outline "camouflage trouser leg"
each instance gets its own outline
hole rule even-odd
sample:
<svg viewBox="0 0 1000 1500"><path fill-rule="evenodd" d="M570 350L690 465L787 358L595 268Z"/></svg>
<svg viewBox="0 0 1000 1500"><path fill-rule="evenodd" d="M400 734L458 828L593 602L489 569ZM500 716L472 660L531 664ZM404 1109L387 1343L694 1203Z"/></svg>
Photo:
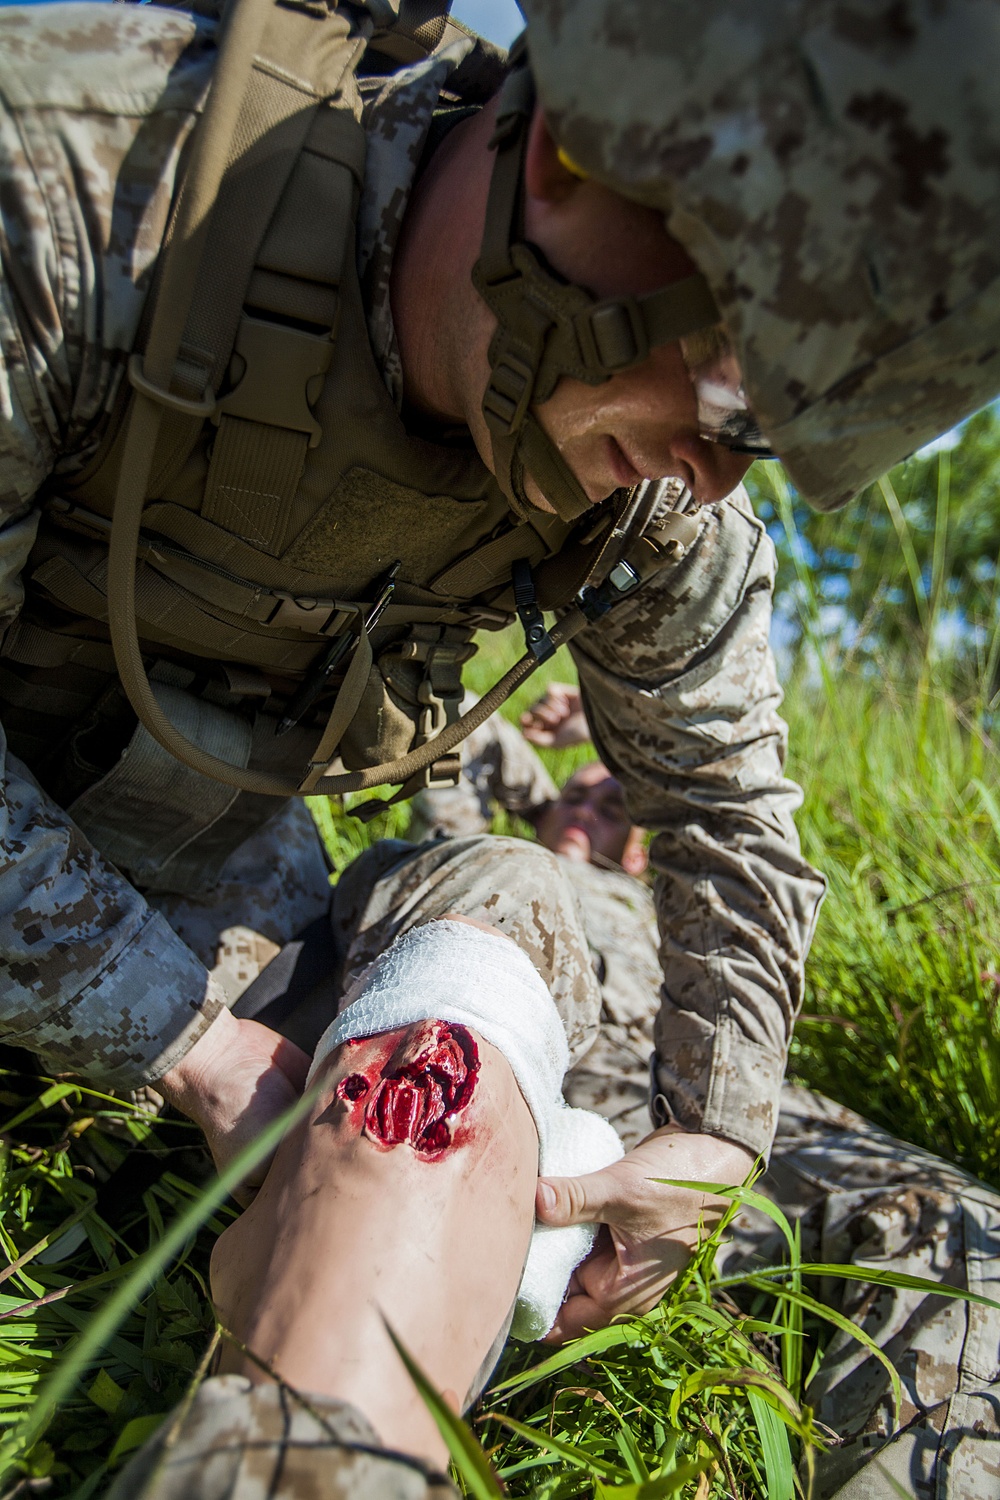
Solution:
<svg viewBox="0 0 1000 1500"><path fill-rule="evenodd" d="M228 859L213 890L198 898L160 892L146 892L147 898L212 973L231 1006L280 950L329 908L331 894L327 862L313 817L303 802L295 799L239 846Z"/></svg>
<svg viewBox="0 0 1000 1500"><path fill-rule="evenodd" d="M383 841L369 849L346 870L336 888L333 909L334 933L341 965L339 983L344 990L398 935L452 912L488 923L512 938L529 957L549 989L565 1027L573 1063L588 1051L597 1033L601 1001L577 901L559 859L535 843L490 835L434 841L415 847L401 841Z"/></svg>
<svg viewBox="0 0 1000 1500"><path fill-rule="evenodd" d="M597 1031L600 997L575 897L555 856L522 840L483 836L414 846L397 840L377 843L346 870L336 890L332 912L339 970L312 1007L313 1043L328 1023L345 986L405 930L451 913L477 918L511 936L529 956L550 990L566 1029L573 1058L586 1051ZM208 1380L165 1450L164 1441L170 1422L124 1471L108 1500L274 1500L440 1500L455 1494L447 1480L403 1456L384 1451L365 1417L342 1403L309 1396L311 1411L274 1385L252 1387L239 1376Z"/></svg>
<svg viewBox="0 0 1000 1500"><path fill-rule="evenodd" d="M311 1397L307 1407L275 1385L252 1385L245 1377L230 1375L206 1380L181 1423L169 1420L121 1473L105 1500L457 1500L457 1494L447 1477L403 1455L385 1451L365 1417L342 1401Z"/></svg>
<svg viewBox="0 0 1000 1500"><path fill-rule="evenodd" d="M882 1366L846 1334L834 1333L807 1396L819 1419L837 1433L841 1442L819 1461L815 1500L894 1500L898 1494L885 1472L915 1500L996 1500L1000 1493L1000 1311L957 1300L830 1278L821 1285L820 1298L864 1328L897 1366L904 1390L903 1409L892 1423L890 1382ZM802 1089L786 1088L765 1191L802 1227L804 1258L829 1263L861 1263L957 1285L1000 1301L1000 1195L928 1153L898 1141L854 1113ZM731 1272L752 1257L776 1264L782 1250L765 1216L743 1215L724 1267Z"/></svg>

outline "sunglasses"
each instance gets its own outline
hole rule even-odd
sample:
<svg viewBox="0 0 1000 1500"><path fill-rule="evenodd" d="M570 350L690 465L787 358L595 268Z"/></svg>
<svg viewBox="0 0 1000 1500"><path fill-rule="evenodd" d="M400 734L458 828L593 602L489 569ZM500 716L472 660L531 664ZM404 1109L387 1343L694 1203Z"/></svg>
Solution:
<svg viewBox="0 0 1000 1500"><path fill-rule="evenodd" d="M682 356L696 395L699 430L703 437L734 452L745 454L757 459L776 459L775 455L760 427L745 394L741 367L724 326L720 323L699 330L679 340Z"/></svg>

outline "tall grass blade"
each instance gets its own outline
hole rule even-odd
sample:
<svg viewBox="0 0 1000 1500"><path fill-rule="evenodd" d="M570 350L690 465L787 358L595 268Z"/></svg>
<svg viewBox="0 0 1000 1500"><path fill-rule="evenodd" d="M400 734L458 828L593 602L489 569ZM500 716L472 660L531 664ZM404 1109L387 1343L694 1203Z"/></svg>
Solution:
<svg viewBox="0 0 1000 1500"><path fill-rule="evenodd" d="M275 1149L285 1134L308 1113L320 1088L315 1085L243 1150L215 1180L207 1184L199 1198L170 1226L162 1240L140 1256L115 1293L89 1320L75 1343L64 1353L53 1372L38 1391L28 1413L0 1445L0 1481L9 1474L12 1463L40 1437L61 1401L70 1393L87 1365L113 1336L117 1328L171 1260L247 1174Z"/></svg>
<svg viewBox="0 0 1000 1500"><path fill-rule="evenodd" d="M706 1368L692 1372L679 1383L670 1400L669 1413L672 1420L676 1423L680 1408L685 1401L696 1395L709 1391L737 1389L754 1389L788 1425L798 1432L802 1430L802 1414L798 1404L778 1379L752 1367Z"/></svg>
<svg viewBox="0 0 1000 1500"><path fill-rule="evenodd" d="M491 1397L508 1396L534 1385L595 1354L604 1353L623 1344L640 1342L643 1335L642 1325L633 1319L588 1334L565 1345L554 1354L531 1368L497 1383L488 1390Z"/></svg>
<svg viewBox="0 0 1000 1500"><path fill-rule="evenodd" d="M777 1287L765 1280L758 1281L754 1274L744 1277L744 1283L758 1290L772 1290L776 1295L794 1302L801 1307L846 1333L864 1347L883 1365L890 1379L897 1412L901 1409L902 1397L901 1383L896 1368L884 1351L865 1330L835 1309L789 1286Z"/></svg>
<svg viewBox="0 0 1000 1500"><path fill-rule="evenodd" d="M596 1478L617 1480L627 1483L636 1477L628 1471L595 1456L583 1449L547 1433L542 1432L503 1413L490 1412L484 1414L539 1448L557 1455L576 1467L581 1468Z"/></svg>
<svg viewBox="0 0 1000 1500"><path fill-rule="evenodd" d="M724 1184L693 1180L653 1178L649 1180L666 1185L706 1193L731 1200L735 1204L754 1208L771 1218L781 1231L788 1247L792 1268L797 1267L800 1257L797 1238L785 1214L772 1200L746 1186L728 1186Z"/></svg>
<svg viewBox="0 0 1000 1500"><path fill-rule="evenodd" d="M777 1416L770 1405L758 1392L751 1388L747 1395L760 1438L764 1461L767 1485L767 1500L794 1500L793 1468L788 1438L788 1429Z"/></svg>
<svg viewBox="0 0 1000 1500"><path fill-rule="evenodd" d="M929 622L927 593L908 524L900 506L898 498L889 476L885 475L879 479L878 484L897 535L922 627L927 632Z"/></svg>
<svg viewBox="0 0 1000 1500"><path fill-rule="evenodd" d="M927 1278L855 1264L803 1262L799 1268L803 1276L829 1277L866 1282L873 1285L881 1285L922 1291L928 1294L973 1302L1000 1311L1000 1302L984 1295ZM750 1275L755 1282L789 1275L788 1267L767 1267L755 1270ZM746 1283L750 1278L744 1274L720 1277L715 1284L721 1289Z"/></svg>
<svg viewBox="0 0 1000 1500"><path fill-rule="evenodd" d="M476 1500L503 1500L503 1490L493 1473L486 1455L474 1434L461 1417L456 1414L438 1392L386 1320L383 1319L387 1332L409 1375L432 1416L447 1447L453 1463Z"/></svg>

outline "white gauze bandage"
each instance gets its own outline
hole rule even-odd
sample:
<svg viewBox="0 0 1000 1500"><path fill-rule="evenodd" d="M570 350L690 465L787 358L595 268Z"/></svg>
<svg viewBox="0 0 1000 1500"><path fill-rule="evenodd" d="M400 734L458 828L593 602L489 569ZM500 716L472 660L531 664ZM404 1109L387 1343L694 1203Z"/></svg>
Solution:
<svg viewBox="0 0 1000 1500"><path fill-rule="evenodd" d="M547 987L526 955L509 939L462 922L438 920L411 930L392 944L348 989L344 1008L317 1043L309 1079L332 1050L345 1042L391 1031L422 1020L436 1019L473 1029L505 1055L533 1118L539 1139L539 1170L542 1175L579 1175L605 1167L624 1154L620 1141L610 1122L590 1111L569 1108L560 1091L569 1060L564 1028ZM523 1340L542 1338L553 1325L572 1272L591 1249L597 1228L590 1224L553 1229L536 1223L517 1299L511 1333Z"/></svg>

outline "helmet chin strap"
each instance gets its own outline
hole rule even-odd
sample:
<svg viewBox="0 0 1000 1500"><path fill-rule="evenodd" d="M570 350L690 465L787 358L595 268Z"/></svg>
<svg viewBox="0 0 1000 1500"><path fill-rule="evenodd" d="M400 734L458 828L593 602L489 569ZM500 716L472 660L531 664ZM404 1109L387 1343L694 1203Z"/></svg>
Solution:
<svg viewBox="0 0 1000 1500"><path fill-rule="evenodd" d="M473 285L496 317L497 327L488 351L491 373L481 408L491 437L496 479L515 512L524 519L533 509L524 485L529 475L562 520L573 521L593 504L557 447L539 423L534 410L549 399L564 374L596 386L647 358L653 346L675 340L721 320L707 281L698 273L644 296L599 300L584 288L565 281L547 265L540 250L524 239L524 161L536 93L525 49L514 46L513 66L501 92L491 147L495 152L480 254L472 273Z"/></svg>

